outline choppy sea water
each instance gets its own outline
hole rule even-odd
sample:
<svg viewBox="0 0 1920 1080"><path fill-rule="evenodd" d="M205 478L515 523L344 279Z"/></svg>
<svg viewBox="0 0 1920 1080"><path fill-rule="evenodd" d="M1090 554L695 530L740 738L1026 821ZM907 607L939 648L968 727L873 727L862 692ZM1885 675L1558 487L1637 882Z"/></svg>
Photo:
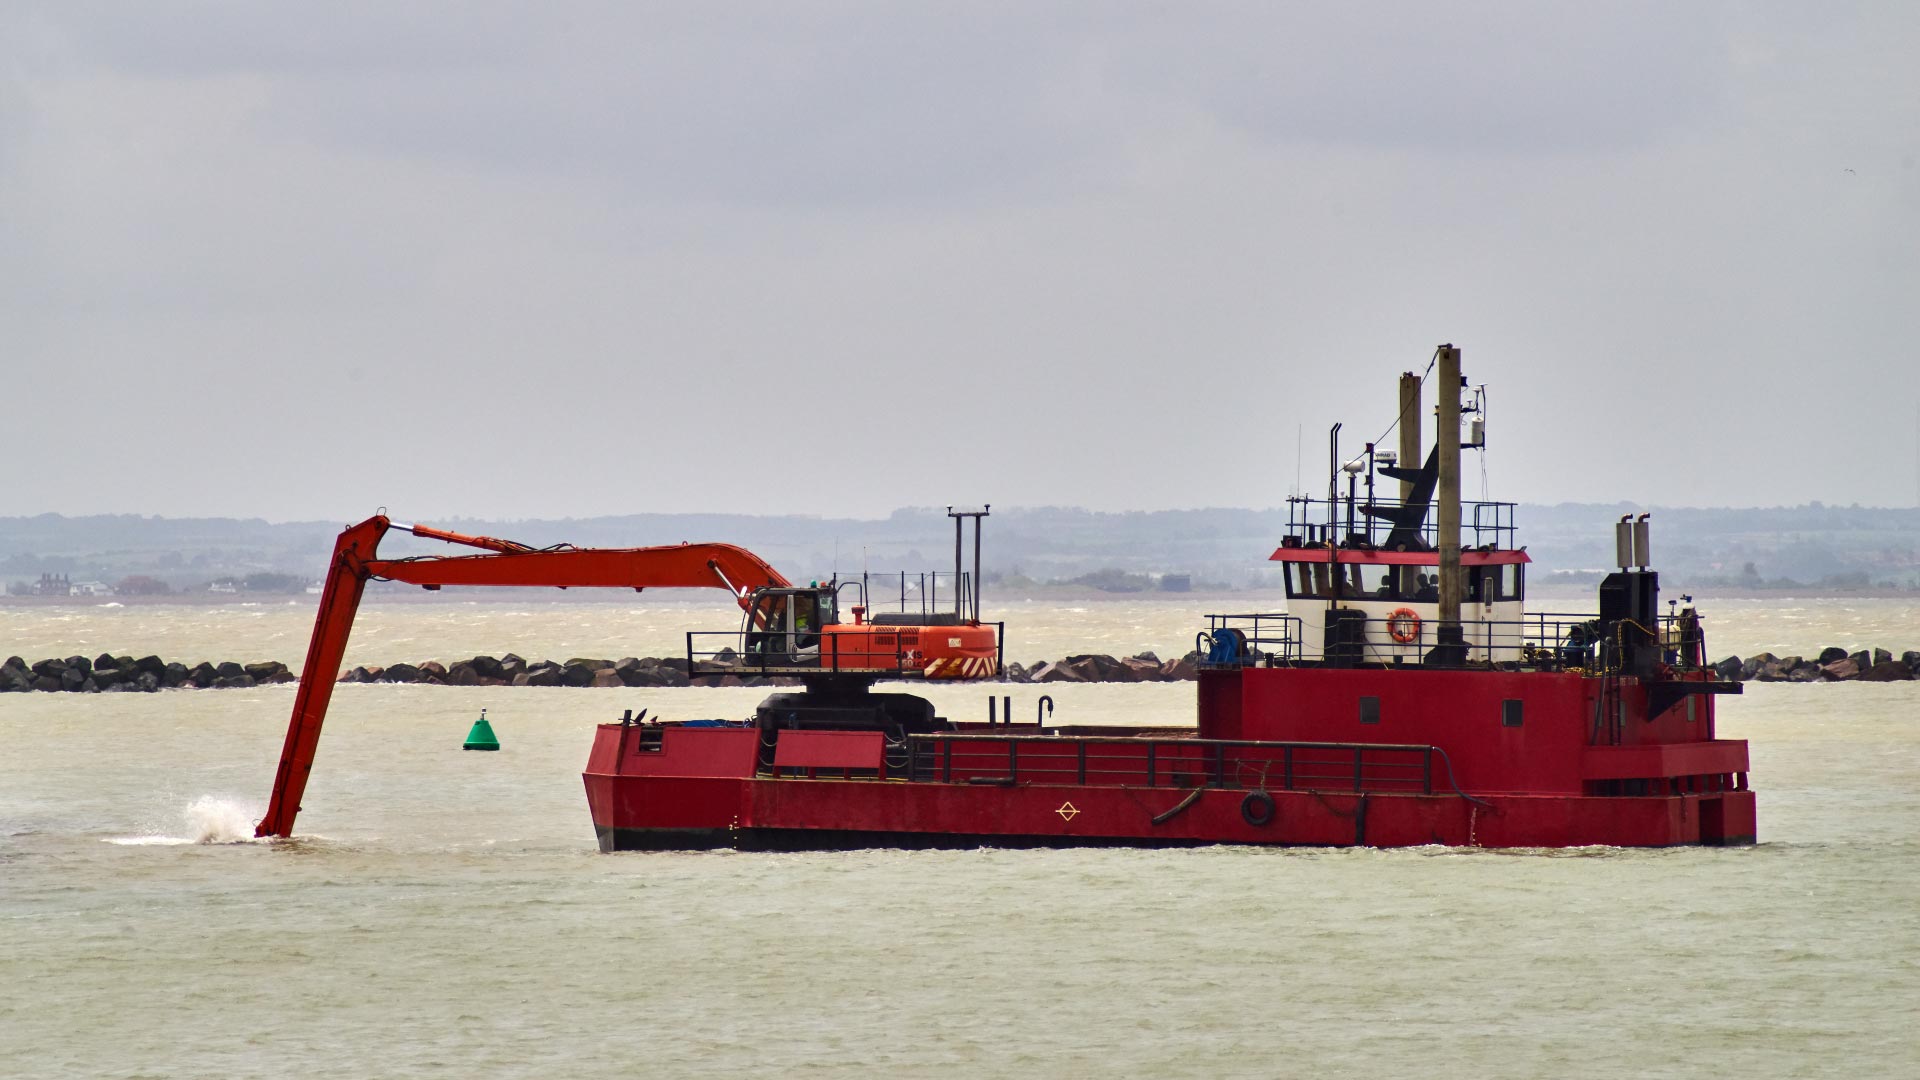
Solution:
<svg viewBox="0 0 1920 1080"><path fill-rule="evenodd" d="M512 598L421 603L367 602L360 610L346 655L345 665L452 660L515 651L529 660L684 655L687 632L737 630L741 612L726 599L681 590L624 601L544 603ZM308 646L316 599L206 605L97 604L0 608L0 656L16 654L30 661L53 656L153 653L183 662L279 660L299 671ZM1027 664L1080 653L1134 654L1148 649L1167 659L1191 650L1208 614L1271 612L1285 607L1279 594L1264 593L1230 601L1164 597L1059 603L1011 595L989 598L987 617L1006 621L1006 659ZM1704 608L1710 655L1814 654L1830 644L1848 648L1920 649L1920 601L1881 598L1825 599L1783 598L1706 600ZM1530 610L1559 611L1592 610L1592 593L1539 589Z"/></svg>
<svg viewBox="0 0 1920 1080"><path fill-rule="evenodd" d="M248 842L273 774L293 688L152 695L0 695L0 1075L29 1077L810 1075L995 1076L1900 1076L1920 1074L1920 737L1920 684L1755 685L1722 705L1722 734L1751 739L1762 843L1752 849L1570 852L1261 850L598 854L579 781L594 723L643 707L677 717L746 715L762 690L602 690L345 686L338 691L295 841ZM440 605L372 610L383 632L357 637L361 663L506 651L557 658L671 651L687 612L598 605L468 611ZM300 658L309 615L184 608L8 610L0 653L145 652L189 659ZM1793 611L1716 605L1714 652L1812 652L1827 644L1915 648L1916 608L1887 602L1799 601ZM1043 606L1026 611L1033 659L1079 651L1181 651L1192 611L1148 604ZM1191 716L1190 686L1049 686L1063 722L1151 723ZM457 746L483 706L506 749L464 754ZM931 695L949 716L983 713L985 689L944 687ZM650 619L663 646L650 649L633 621ZM1005 687L1023 712L1038 689ZM297 643L255 646L263 627Z"/></svg>

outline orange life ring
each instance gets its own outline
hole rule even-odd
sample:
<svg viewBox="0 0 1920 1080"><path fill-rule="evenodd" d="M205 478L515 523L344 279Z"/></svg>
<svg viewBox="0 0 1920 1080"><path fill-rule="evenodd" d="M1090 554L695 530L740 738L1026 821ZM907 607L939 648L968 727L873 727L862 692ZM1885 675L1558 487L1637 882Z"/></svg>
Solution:
<svg viewBox="0 0 1920 1080"><path fill-rule="evenodd" d="M1421 621L1419 615L1411 609L1403 607L1392 612L1387 619L1387 628L1390 636L1396 642L1404 644L1412 642L1419 636Z"/></svg>

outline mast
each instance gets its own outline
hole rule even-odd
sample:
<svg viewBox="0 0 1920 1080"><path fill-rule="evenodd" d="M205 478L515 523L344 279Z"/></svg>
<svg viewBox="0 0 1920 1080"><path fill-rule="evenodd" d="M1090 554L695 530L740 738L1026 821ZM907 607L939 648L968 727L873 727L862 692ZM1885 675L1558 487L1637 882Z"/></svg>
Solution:
<svg viewBox="0 0 1920 1080"><path fill-rule="evenodd" d="M955 522L955 568L954 572L955 612L956 621L964 619L964 600L967 590L963 588L964 579L963 552L963 523L964 513L956 513L948 506L948 514Z"/></svg>
<svg viewBox="0 0 1920 1080"><path fill-rule="evenodd" d="M977 510L947 508L948 516L955 521L955 611L957 620L978 623L980 612L981 570L981 525L983 517L990 516L990 504L984 504ZM970 517L974 522L974 563L970 581L965 575L963 560L964 521ZM970 614L965 610L968 603L972 604Z"/></svg>
<svg viewBox="0 0 1920 1080"><path fill-rule="evenodd" d="M1421 377L1413 372L1404 372L1400 378L1399 450L1398 466L1407 469L1417 469L1423 460L1421 400ZM1400 498L1403 505L1410 498L1415 483L1410 476L1400 480Z"/></svg>
<svg viewBox="0 0 1920 1080"><path fill-rule="evenodd" d="M1424 461L1422 430L1422 376L1413 372L1404 372L1400 379L1399 446L1397 466L1402 469L1418 470ZM1403 594L1412 595L1417 574L1417 567L1403 566L1396 570L1396 585ZM1415 486L1413 474L1403 473L1400 482L1400 503L1404 508L1411 499ZM1415 523L1416 536L1419 523Z"/></svg>
<svg viewBox="0 0 1920 1080"><path fill-rule="evenodd" d="M1460 350L1447 343L1438 348L1438 410L1436 435L1438 472L1439 619L1436 648L1429 654L1429 661L1442 666L1456 666L1465 660L1464 637L1460 619L1464 587L1460 558L1461 503L1460 494Z"/></svg>

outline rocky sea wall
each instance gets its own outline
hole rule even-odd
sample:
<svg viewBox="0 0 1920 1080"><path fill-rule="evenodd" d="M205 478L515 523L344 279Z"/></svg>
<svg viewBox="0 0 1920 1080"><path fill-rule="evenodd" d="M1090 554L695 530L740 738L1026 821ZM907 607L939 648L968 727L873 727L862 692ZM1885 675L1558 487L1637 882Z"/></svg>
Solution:
<svg viewBox="0 0 1920 1080"><path fill-rule="evenodd" d="M222 689L298 681L295 675L279 661L200 663L190 666L151 655L139 658L103 654L90 660L83 656L44 659L30 664L15 655L0 663L0 692L43 691L90 692L151 692L171 688Z"/></svg>
<svg viewBox="0 0 1920 1080"><path fill-rule="evenodd" d="M340 676L338 682L482 686L661 687L687 686L697 676L703 685L736 686L797 685L795 678L705 672L681 657L528 661L512 653L498 657L483 655L447 663L437 661L354 667ZM164 689L227 689L298 681L287 665L279 661L182 663L151 655L139 658L102 654L97 657L50 658L30 663L15 655L0 663L0 692L154 692ZM1920 651L1891 652L1880 648L1851 651L1834 646L1812 657L1764 652L1749 657L1729 656L1712 667L1723 680L1791 683L1910 681L1920 674ZM1128 657L1082 654L1031 665L1007 664L1007 683L1125 683L1194 681L1201 657L1197 651L1165 662L1149 651Z"/></svg>
<svg viewBox="0 0 1920 1080"><path fill-rule="evenodd" d="M1746 658L1730 656L1714 665L1715 672L1725 681L1757 681L1761 682L1908 681L1920 674L1920 651L1906 651L1896 656L1884 648L1850 651L1831 646L1812 658L1796 655L1780 657L1766 651Z"/></svg>

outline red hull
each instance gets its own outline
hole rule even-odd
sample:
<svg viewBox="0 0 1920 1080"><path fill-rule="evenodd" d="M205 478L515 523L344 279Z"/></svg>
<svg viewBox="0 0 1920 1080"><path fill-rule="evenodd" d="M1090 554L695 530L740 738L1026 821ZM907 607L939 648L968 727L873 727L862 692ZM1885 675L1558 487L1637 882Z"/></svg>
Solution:
<svg viewBox="0 0 1920 1080"><path fill-rule="evenodd" d="M792 848L1252 844L1308 846L1656 846L1752 843L1756 832L1754 795L1746 788L1747 744L1714 738L1710 696L1669 697L1659 713L1649 713L1650 689L1636 681L1554 672L1289 669L1206 671L1200 689L1200 726L1190 735L1042 735L1036 730L978 726L954 735L919 736L889 748L878 733L602 725L584 779L602 849L711 847Z"/></svg>
<svg viewBox="0 0 1920 1080"><path fill-rule="evenodd" d="M932 848L1005 847L1256 845L1335 847L1440 845L1492 847L1655 846L1745 844L1754 841L1755 807L1752 791L1631 798L1493 796L1484 807L1456 796L1275 792L1272 821L1255 827L1241 814L1246 791L1208 789L1177 818L1157 827L1152 818L1178 806L1188 794L1179 790L1038 785L1010 790L963 785L764 778L648 778L587 774L586 784L600 845L604 851L728 847L750 850L815 850L872 847Z"/></svg>

